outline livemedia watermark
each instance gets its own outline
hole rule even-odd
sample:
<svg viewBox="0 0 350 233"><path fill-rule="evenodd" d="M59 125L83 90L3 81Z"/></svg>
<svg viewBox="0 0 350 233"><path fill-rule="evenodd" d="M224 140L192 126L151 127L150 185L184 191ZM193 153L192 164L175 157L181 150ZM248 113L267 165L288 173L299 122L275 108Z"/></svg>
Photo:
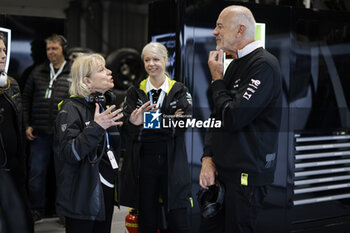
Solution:
<svg viewBox="0 0 350 233"><path fill-rule="evenodd" d="M177 116L173 115L162 115L162 113L158 112L144 112L144 117L143 128L146 129L157 129L164 128L162 129L171 128L198 128L200 129L205 128L221 128L222 124L223 123L219 120L213 118L209 118L206 120L202 120L194 118L193 119L191 115L181 115Z"/></svg>

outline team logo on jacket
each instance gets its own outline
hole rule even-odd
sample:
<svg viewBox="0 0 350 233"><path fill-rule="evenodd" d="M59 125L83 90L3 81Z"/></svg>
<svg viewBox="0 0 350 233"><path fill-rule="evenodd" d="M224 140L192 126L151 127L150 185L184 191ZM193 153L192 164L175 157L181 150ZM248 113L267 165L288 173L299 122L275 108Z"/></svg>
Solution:
<svg viewBox="0 0 350 233"><path fill-rule="evenodd" d="M267 154L266 157L266 161L265 168L270 168L274 165L275 157L276 159L276 154L274 153L270 154Z"/></svg>
<svg viewBox="0 0 350 233"><path fill-rule="evenodd" d="M160 129L161 120L160 119L161 113L158 111L154 112L144 112L143 119L143 125L144 129Z"/></svg>
<svg viewBox="0 0 350 233"><path fill-rule="evenodd" d="M234 83L233 88L235 89L239 87L240 79L237 79Z"/></svg>
<svg viewBox="0 0 350 233"><path fill-rule="evenodd" d="M64 132L67 128L67 124L62 124L61 127L61 131Z"/></svg>
<svg viewBox="0 0 350 233"><path fill-rule="evenodd" d="M251 81L248 86L248 88L247 88L245 93L243 94L243 98L247 99L245 100L250 100L251 96L255 93L261 83L260 80L251 79Z"/></svg>

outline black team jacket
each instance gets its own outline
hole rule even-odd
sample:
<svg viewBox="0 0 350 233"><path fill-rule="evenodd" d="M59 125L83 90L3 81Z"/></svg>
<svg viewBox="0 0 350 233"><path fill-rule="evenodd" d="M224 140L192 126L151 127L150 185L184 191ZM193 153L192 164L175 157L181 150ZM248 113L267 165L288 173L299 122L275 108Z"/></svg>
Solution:
<svg viewBox="0 0 350 233"><path fill-rule="evenodd" d="M11 80L11 84L10 88L4 91L3 96L11 106L13 108L15 115L15 119L13 119L15 123L16 139L17 154L13 157L6 158L7 162L6 166L9 170L18 185L24 189L25 186L26 174L24 143L24 136L23 132L24 130L23 126L22 103L20 91L18 83L12 77L7 77ZM11 142L5 137L8 135L2 135L3 139L3 143L7 142L11 146ZM5 145L2 145L2 142L0 142L1 149L5 151ZM6 125L6 122L1 123Z"/></svg>
<svg viewBox="0 0 350 233"><path fill-rule="evenodd" d="M248 54L231 62L225 73L223 80L214 81L211 85L210 89L214 106L212 117L222 121L223 125L220 129L212 129L208 131L206 135L203 156L211 156L218 172L219 177L229 182L239 183L243 185L265 185L273 182L276 163L276 157L278 137L281 119L282 96L281 79L279 64L276 58L264 49L260 47Z"/></svg>
<svg viewBox="0 0 350 233"><path fill-rule="evenodd" d="M13 111L13 125L6 121L0 122L0 127L4 127L0 132L0 212L0 216L4 219L5 227L8 232L18 232L29 233L34 232L34 224L30 213L28 204L26 200L26 195L25 186L26 176L24 135L24 131L22 121L22 102L18 83L13 78L9 77L11 83L9 88L4 91L0 96L1 99L3 97ZM6 131L8 127L14 127L13 130L15 132L14 136L17 143L14 143L14 138L11 138ZM7 149L13 153L7 154ZM2 112L8 116L12 114ZM15 147L16 149L10 148L8 147ZM0 106L1 109L4 106Z"/></svg>
<svg viewBox="0 0 350 233"><path fill-rule="evenodd" d="M127 138L126 147L126 151L120 177L121 183L120 200L120 204L125 206L138 207L139 195L139 171L140 149L143 142L148 141L158 142L162 141L166 143L167 147L168 165L168 209L185 208L192 204L191 185L191 180L186 151L184 137L185 129L176 128L172 128L150 129L145 129L141 126L135 126L128 121L131 112L136 108L149 101L146 91L146 86L147 78L140 83L139 88L133 86L129 88L123 104L123 113L126 120L123 126L122 132L123 138ZM174 115L175 111L181 108L184 112L184 116L188 116L192 115L192 99L186 87L182 83L168 79L169 83L169 90L164 100L161 110L162 115Z"/></svg>
<svg viewBox="0 0 350 233"><path fill-rule="evenodd" d="M95 220L101 221L105 220L105 214L104 197L99 173L111 184L116 183L117 171L112 169L107 155L106 142L106 131L94 121L95 103L88 103L83 97L72 97L67 99L60 105L61 109L57 116L54 137L54 155L57 186L56 209L58 214L76 219ZM117 161L120 154L120 135L117 127L114 126L107 129L110 145Z"/></svg>

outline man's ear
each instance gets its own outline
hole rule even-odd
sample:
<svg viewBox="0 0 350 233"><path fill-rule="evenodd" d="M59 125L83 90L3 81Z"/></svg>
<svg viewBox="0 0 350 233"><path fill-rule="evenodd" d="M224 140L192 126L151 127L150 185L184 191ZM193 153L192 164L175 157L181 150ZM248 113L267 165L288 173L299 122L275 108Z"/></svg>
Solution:
<svg viewBox="0 0 350 233"><path fill-rule="evenodd" d="M246 26L242 24L240 24L238 28L237 37L240 37L244 35L246 31Z"/></svg>

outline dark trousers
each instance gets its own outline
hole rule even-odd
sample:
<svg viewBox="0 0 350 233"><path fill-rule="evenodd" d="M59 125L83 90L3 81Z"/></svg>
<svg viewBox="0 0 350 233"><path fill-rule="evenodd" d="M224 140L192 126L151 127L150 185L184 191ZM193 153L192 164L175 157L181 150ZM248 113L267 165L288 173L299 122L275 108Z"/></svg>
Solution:
<svg viewBox="0 0 350 233"><path fill-rule="evenodd" d="M28 182L28 190L30 209L38 211L43 215L45 211L46 191L46 183L47 173L51 156L52 156L52 152L53 134L42 134L36 133L37 138L30 143L30 154L28 162L29 169L28 174L29 181ZM54 183L54 180L50 181Z"/></svg>
<svg viewBox="0 0 350 233"><path fill-rule="evenodd" d="M0 168L0 232L13 232L30 233L34 232L34 225L33 220L31 216L26 196L24 185L22 182L18 183L14 182L10 172L6 170Z"/></svg>
<svg viewBox="0 0 350 233"><path fill-rule="evenodd" d="M208 219L201 218L200 229L199 233L254 233L258 215L262 207L267 191L267 186L244 186L237 184L226 182L222 182L225 187L225 193L223 207L217 215Z"/></svg>
<svg viewBox="0 0 350 233"><path fill-rule="evenodd" d="M140 164L140 194L139 217L140 233L156 233L159 225L160 213L160 208L159 197L163 197L162 198L169 230L170 228L173 233L189 233L191 230L187 214L187 210L186 208L167 211L168 201L168 163L166 154L142 154Z"/></svg>
<svg viewBox="0 0 350 233"><path fill-rule="evenodd" d="M104 194L105 216L105 221L84 220L67 217L65 217L66 229L66 233L83 233L81 232L88 233L110 233L111 231L111 224L113 215L114 207L114 188L110 188L102 184L103 194Z"/></svg>

